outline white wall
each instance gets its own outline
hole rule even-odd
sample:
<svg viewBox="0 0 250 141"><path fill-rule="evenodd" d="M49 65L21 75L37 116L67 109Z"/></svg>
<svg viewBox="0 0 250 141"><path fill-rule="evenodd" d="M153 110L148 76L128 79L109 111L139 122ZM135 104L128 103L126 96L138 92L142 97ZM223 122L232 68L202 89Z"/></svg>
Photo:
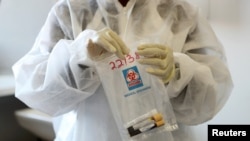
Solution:
<svg viewBox="0 0 250 141"><path fill-rule="evenodd" d="M229 69L230 69L234 83L234 88L231 96L224 108L220 111L216 117L208 122L201 125L195 128L196 136L200 141L207 141L207 128L208 124L244 124L242 125L250 124L250 101L249 103L250 95L250 89L249 85L250 80L248 75L250 71L250 54L250 37L249 39L250 31L250 26L249 28L250 20L250 9L249 11L250 4L250 0L210 0L210 21L213 28L218 37L224 46L228 60Z"/></svg>
<svg viewBox="0 0 250 141"><path fill-rule="evenodd" d="M3 69L11 72L11 66L22 56L30 49L41 27L42 26L50 8L54 0L2 0L0 7L0 73Z"/></svg>
<svg viewBox="0 0 250 141"><path fill-rule="evenodd" d="M217 20L226 21L232 23L246 22L247 20L249 23L250 17L249 15L250 11L249 7L250 5L250 1L248 0L210 0L210 13L212 20Z"/></svg>

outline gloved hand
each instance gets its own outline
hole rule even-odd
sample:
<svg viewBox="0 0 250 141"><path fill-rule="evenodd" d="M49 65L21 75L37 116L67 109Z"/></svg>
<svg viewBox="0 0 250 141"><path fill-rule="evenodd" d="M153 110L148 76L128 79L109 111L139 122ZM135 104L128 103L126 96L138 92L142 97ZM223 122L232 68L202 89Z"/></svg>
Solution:
<svg viewBox="0 0 250 141"><path fill-rule="evenodd" d="M105 28L97 32L95 36L89 40L88 45L88 53L89 57L93 60L99 59L103 59L108 54L116 54L118 58L124 59L125 57L129 52L129 50L125 44L122 40L115 32L108 28Z"/></svg>
<svg viewBox="0 0 250 141"><path fill-rule="evenodd" d="M137 61L141 64L149 65L152 67L146 68L146 70L149 73L157 76L160 77L165 84L167 83L174 77L175 73L175 67L174 62L173 53L172 49L166 46L158 44L142 44L144 45L140 45L137 49L137 53L142 56L144 57L140 59Z"/></svg>

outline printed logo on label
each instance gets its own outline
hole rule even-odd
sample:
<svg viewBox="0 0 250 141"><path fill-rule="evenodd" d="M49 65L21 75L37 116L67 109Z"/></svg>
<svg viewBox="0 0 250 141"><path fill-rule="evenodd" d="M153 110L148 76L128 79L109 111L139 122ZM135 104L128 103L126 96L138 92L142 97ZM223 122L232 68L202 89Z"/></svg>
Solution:
<svg viewBox="0 0 250 141"><path fill-rule="evenodd" d="M136 66L133 66L133 67L123 70L123 75L126 81L127 86L129 90L132 90L143 86L143 84L138 70Z"/></svg>

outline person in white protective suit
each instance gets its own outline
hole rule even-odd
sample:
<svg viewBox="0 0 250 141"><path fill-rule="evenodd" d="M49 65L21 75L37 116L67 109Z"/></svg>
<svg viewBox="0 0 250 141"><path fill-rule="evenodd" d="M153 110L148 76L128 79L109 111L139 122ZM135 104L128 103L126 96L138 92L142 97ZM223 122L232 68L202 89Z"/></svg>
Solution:
<svg viewBox="0 0 250 141"><path fill-rule="evenodd" d="M227 64L224 50L206 19L202 17L197 9L185 1L177 0L130 0L124 3L117 0L59 0L52 8L31 50L13 65L13 70L16 83L16 97L32 108L39 110L53 116L53 123L56 134L55 141L122 141L121 137L113 117L100 80L93 63L95 57L102 57L109 53L122 58L130 51L128 44L140 40L149 40L153 43L146 43L138 47L137 51L139 55L144 56L139 62L150 67L146 70L164 81L179 127L178 130L153 137L147 141L193 141L191 130L192 126L203 123L213 118L223 107L230 95L233 85L230 73Z"/></svg>

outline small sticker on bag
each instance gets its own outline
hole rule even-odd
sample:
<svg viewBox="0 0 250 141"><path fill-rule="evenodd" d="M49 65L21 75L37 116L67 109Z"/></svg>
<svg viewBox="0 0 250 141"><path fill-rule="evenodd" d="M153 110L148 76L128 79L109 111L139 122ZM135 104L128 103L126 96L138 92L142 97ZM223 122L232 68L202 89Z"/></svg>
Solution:
<svg viewBox="0 0 250 141"><path fill-rule="evenodd" d="M126 82L127 86L130 91L143 86L143 83L139 72L136 66L135 66L128 68L122 71L123 73L124 78Z"/></svg>

